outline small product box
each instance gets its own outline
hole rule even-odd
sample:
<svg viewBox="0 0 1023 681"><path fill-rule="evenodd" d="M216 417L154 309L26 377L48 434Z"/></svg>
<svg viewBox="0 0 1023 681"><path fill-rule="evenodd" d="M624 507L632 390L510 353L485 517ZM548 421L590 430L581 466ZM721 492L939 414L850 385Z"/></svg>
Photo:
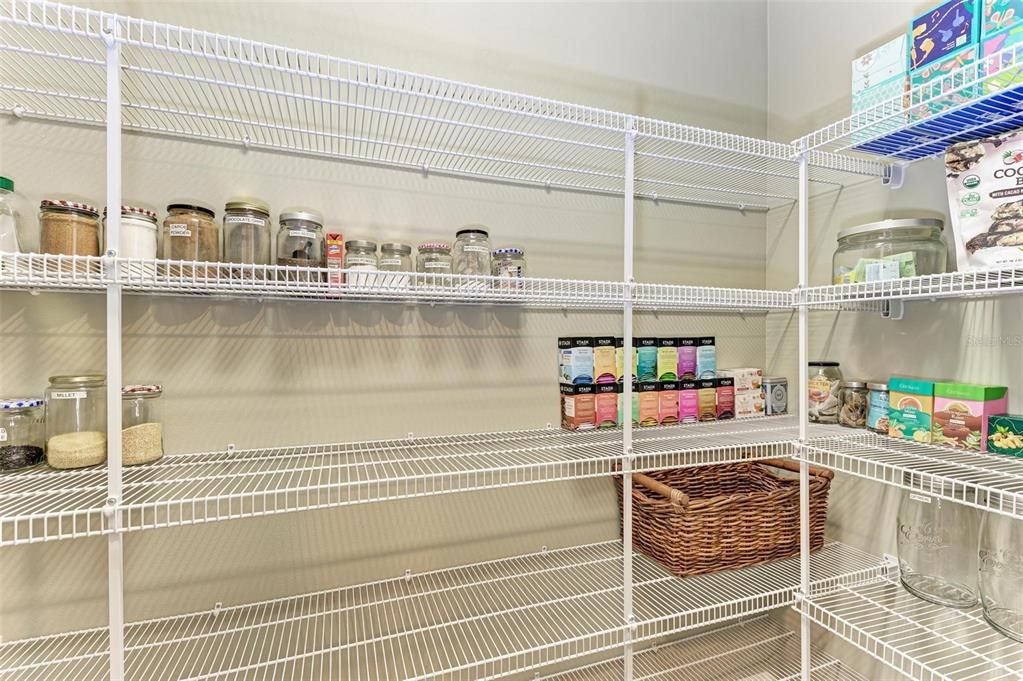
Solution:
<svg viewBox="0 0 1023 681"><path fill-rule="evenodd" d="M678 355L679 363L677 372L679 380L695 380L697 377L697 350L699 343L699 338L680 338L678 341Z"/></svg>
<svg viewBox="0 0 1023 681"><path fill-rule="evenodd" d="M697 380L698 421L714 421L717 417L717 379Z"/></svg>
<svg viewBox="0 0 1023 681"><path fill-rule="evenodd" d="M717 374L716 345L715 347L715 337L703 337L698 339L697 354L697 378L707 380L716 378Z"/></svg>
<svg viewBox="0 0 1023 681"><path fill-rule="evenodd" d="M618 394L621 387L616 383L595 385L595 423L598 428L612 428L618 426L619 404Z"/></svg>
<svg viewBox="0 0 1023 681"><path fill-rule="evenodd" d="M852 61L852 112L855 114L904 96L908 82L908 42L904 33ZM871 130L871 136L876 137L887 130ZM899 121L894 119L890 122L892 129L898 127Z"/></svg>
<svg viewBox="0 0 1023 681"><path fill-rule="evenodd" d="M724 377L716 380L717 385L716 390L716 418L720 420L734 419L736 415L735 404L736 396L733 378Z"/></svg>
<svg viewBox="0 0 1023 681"><path fill-rule="evenodd" d="M910 112L910 121L925 119L974 100L980 95L981 86L976 84L977 70L981 67L977 59L978 46L972 45L944 59L930 64L912 72L910 78L911 95L909 104L916 105ZM931 87L918 88L935 82L939 83ZM963 68L971 65L976 68L970 69Z"/></svg>
<svg viewBox="0 0 1023 681"><path fill-rule="evenodd" d="M637 383L633 381L632 385L631 402L632 422L634 426L639 426L639 396ZM625 421L624 400L624 385L620 385L618 395L618 421L619 425L624 425Z"/></svg>
<svg viewBox="0 0 1023 681"><path fill-rule="evenodd" d="M931 426L934 407L934 393L936 382L930 380L893 376L889 381L889 437L925 443L930 443L932 439Z"/></svg>
<svg viewBox="0 0 1023 681"><path fill-rule="evenodd" d="M684 380L679 383L679 423L695 423L699 421L698 385L696 381L688 381Z"/></svg>
<svg viewBox="0 0 1023 681"><path fill-rule="evenodd" d="M561 383L578 385L593 383L594 362L593 337L570 337L568 338L559 338L558 343L561 372Z"/></svg>
<svg viewBox="0 0 1023 681"><path fill-rule="evenodd" d="M659 338L657 349L657 373L659 381L673 381L677 380L678 360L678 338Z"/></svg>
<svg viewBox="0 0 1023 681"><path fill-rule="evenodd" d="M965 70L956 78L947 77L965 66L977 64L980 42L980 6L986 0L948 0L913 20L910 27L910 105L921 105L911 109L910 120L924 119L975 99L979 93L974 83L976 74ZM941 85L915 90L920 87L939 80Z"/></svg>
<svg viewBox="0 0 1023 681"><path fill-rule="evenodd" d="M615 369L616 381L621 384L624 378L625 355L624 340L622 337L615 337ZM633 363L635 360L635 354L633 354Z"/></svg>
<svg viewBox="0 0 1023 681"><path fill-rule="evenodd" d="M633 339L634 351L636 358L636 369L637 377L640 382L647 382L656 381L657 375L657 338L649 337L638 337Z"/></svg>
<svg viewBox="0 0 1023 681"><path fill-rule="evenodd" d="M599 384L615 383L617 379L615 337L609 336L607 337L595 337L593 348L593 371L594 381Z"/></svg>
<svg viewBox="0 0 1023 681"><path fill-rule="evenodd" d="M984 95L1019 85L1018 70L1021 60L1017 56L1017 51L1013 50L1006 54L996 57L1002 51L1015 46L1023 42L1023 0L981 0L983 7L981 38L983 66L986 74L992 76L983 81ZM1004 69L1010 69L999 75L995 75Z"/></svg>
<svg viewBox="0 0 1023 681"><path fill-rule="evenodd" d="M639 426L656 426L659 422L659 412L660 410L658 389L660 384L657 382L650 381L638 383L639 403Z"/></svg>
<svg viewBox="0 0 1023 681"><path fill-rule="evenodd" d="M658 395L659 397L659 424L664 425L675 424L679 422L679 384L674 381L664 381L660 383Z"/></svg>
<svg viewBox="0 0 1023 681"><path fill-rule="evenodd" d="M562 384L560 388L562 403L562 427L567 430L589 430L596 428L595 407L595 386L591 384L584 384L572 385Z"/></svg>
<svg viewBox="0 0 1023 681"><path fill-rule="evenodd" d="M932 443L976 451L987 451L988 420L991 415L1006 413L1008 401L1008 388L1004 386L992 386L947 382L943 382L935 384L935 391L932 433Z"/></svg>
<svg viewBox="0 0 1023 681"><path fill-rule="evenodd" d="M764 415L766 406L765 399L763 391L745 391L735 393L735 413L738 418L745 418Z"/></svg>
<svg viewBox="0 0 1023 681"><path fill-rule="evenodd" d="M988 420L987 452L1023 457L1023 416L1013 415L991 415Z"/></svg>
<svg viewBox="0 0 1023 681"><path fill-rule="evenodd" d="M718 378L730 378L734 380L734 389L737 394L746 391L760 391L762 387L762 370L757 368L738 368L734 369L722 370L718 372Z"/></svg>
<svg viewBox="0 0 1023 681"><path fill-rule="evenodd" d="M327 232L325 236L325 256L326 266L328 270L328 283L331 288L340 288L344 283L344 273L341 271L344 266L344 238L342 233Z"/></svg>

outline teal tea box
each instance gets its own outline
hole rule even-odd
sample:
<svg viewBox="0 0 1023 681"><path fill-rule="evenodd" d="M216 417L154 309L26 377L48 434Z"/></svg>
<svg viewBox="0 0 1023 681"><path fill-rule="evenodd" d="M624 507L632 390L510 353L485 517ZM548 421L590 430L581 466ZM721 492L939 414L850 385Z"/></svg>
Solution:
<svg viewBox="0 0 1023 681"><path fill-rule="evenodd" d="M980 92L975 84L976 71L964 67L973 66L978 67L981 22L980 11L983 0L947 0L911 21L909 38L910 84L910 120L918 120L932 116L974 99Z"/></svg>
<svg viewBox="0 0 1023 681"><path fill-rule="evenodd" d="M861 112L904 95L908 80L908 43L904 33L872 50L852 62L852 113Z"/></svg>
<svg viewBox="0 0 1023 681"><path fill-rule="evenodd" d="M935 388L936 382L928 380L893 376L889 381L889 436L900 439L912 440L917 442L930 443L932 438L932 420Z"/></svg>
<svg viewBox="0 0 1023 681"><path fill-rule="evenodd" d="M717 367L715 337L703 337L698 339L696 356L697 364L697 378L702 379L713 379L717 377Z"/></svg>
<svg viewBox="0 0 1023 681"><path fill-rule="evenodd" d="M1018 71L1019 59L1013 48L1023 42L1023 0L981 0L983 5L981 32L981 53L983 68L988 76L983 82L984 94L989 94L1017 85L1019 81Z"/></svg>

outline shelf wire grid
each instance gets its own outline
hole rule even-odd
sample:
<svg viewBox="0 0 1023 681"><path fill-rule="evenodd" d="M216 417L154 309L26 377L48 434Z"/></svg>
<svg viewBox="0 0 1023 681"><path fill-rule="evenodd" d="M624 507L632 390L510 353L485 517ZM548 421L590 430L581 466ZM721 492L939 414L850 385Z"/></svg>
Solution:
<svg viewBox="0 0 1023 681"><path fill-rule="evenodd" d="M961 610L932 604L912 595L902 587L895 568L889 575L869 583L813 595L796 606L820 625L909 678L919 681L1016 681L1023 677L1023 645L1000 634L984 620L981 609Z"/></svg>
<svg viewBox="0 0 1023 681"><path fill-rule="evenodd" d="M380 681L404 679L492 679L618 648L623 644L622 601L622 547L619 540L550 551L310 594L128 624L126 628L126 676L130 679L204 679L209 680L337 678ZM642 621L659 616L667 602L680 598L695 605L717 603L735 618L794 603L799 577L798 556L744 570L678 579L641 554L635 554L636 615ZM101 628L0 644L0 674L11 681L39 681L62 677L88 681L104 679L107 649L106 629ZM878 574L878 559L841 544L829 544L811 556L811 576L815 583L850 582L848 575ZM706 623L697 616L687 625L663 618L653 627L663 636ZM761 598L758 591L782 589L783 597Z"/></svg>
<svg viewBox="0 0 1023 681"><path fill-rule="evenodd" d="M985 510L1023 519L1023 468L1019 459L1002 455L969 451L896 439L873 433L846 437L812 439L801 451L798 457L819 465L863 478L882 482L911 491L940 497Z"/></svg>
<svg viewBox="0 0 1023 681"><path fill-rule="evenodd" d="M787 629L764 615L752 619L681 639L665 645L660 645L634 653L634 681L706 681L710 679L732 679L750 681L800 681L800 641L798 632ZM624 661L619 658L546 677L544 681L621 681L624 677ZM811 654L811 678L817 681L867 681L867 679L820 650L814 649Z"/></svg>
<svg viewBox="0 0 1023 681"><path fill-rule="evenodd" d="M287 447L278 447L167 455L155 463L124 468L122 503L115 509L107 509L106 467L58 471L42 466L0 476L0 546L100 535L111 531L106 512L120 513L120 531L134 531L441 494L615 475L622 458L622 430L576 432L550 429ZM633 433L634 470L647 470L791 456L799 428L794 417L780 416L644 429Z"/></svg>
<svg viewBox="0 0 1023 681"><path fill-rule="evenodd" d="M981 298L1023 293L1023 268L993 268L987 269L919 276L883 281L810 287L797 294L796 303L815 307L846 308L867 303L899 299L904 300L924 299Z"/></svg>
<svg viewBox="0 0 1023 681"><path fill-rule="evenodd" d="M124 129L215 142L493 180L621 195L624 191L625 134L636 135L636 194L641 197L763 210L797 199L798 149L790 145L466 84L253 41L37 0L9 0L0 5L0 50L5 52L0 89L0 111L96 125L103 124L103 27L110 25L121 46ZM847 180L885 176L886 164L816 151L814 183L828 190Z"/></svg>

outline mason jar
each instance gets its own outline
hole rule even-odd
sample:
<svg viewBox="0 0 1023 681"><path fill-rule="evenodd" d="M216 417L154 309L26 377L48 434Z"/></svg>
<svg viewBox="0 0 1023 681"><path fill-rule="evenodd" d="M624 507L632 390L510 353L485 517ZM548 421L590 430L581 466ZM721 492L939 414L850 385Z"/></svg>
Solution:
<svg viewBox="0 0 1023 681"><path fill-rule="evenodd" d="M492 276L496 277L495 287L501 289L517 289L522 287L521 281L526 275L526 262L523 248L507 247L495 249L492 254Z"/></svg>
<svg viewBox="0 0 1023 681"><path fill-rule="evenodd" d="M296 208L281 213L279 217L279 227L276 247L277 265L294 267L321 268L325 267L323 216L315 210L304 208ZM287 271L284 278L289 281L324 281L323 273L311 273L304 271L293 272Z"/></svg>
<svg viewBox="0 0 1023 681"><path fill-rule="evenodd" d="M23 208L20 197L15 192L15 185L12 179L0 176L0 252L13 253L28 251L28 244L22 243L23 235L21 221Z"/></svg>
<svg viewBox="0 0 1023 681"><path fill-rule="evenodd" d="M842 375L839 363L832 361L813 361L808 363L808 417L810 422L834 424L838 422L838 417L840 406L840 387L842 380Z"/></svg>
<svg viewBox="0 0 1023 681"><path fill-rule="evenodd" d="M377 269L381 272L396 273L379 276L378 284L390 288L407 288L410 284L410 273L414 272L411 254L412 250L411 245L392 242L388 242L380 244L380 255Z"/></svg>
<svg viewBox="0 0 1023 681"><path fill-rule="evenodd" d="M45 254L96 256L100 255L100 222L98 209L91 205L79 202L55 199L46 199L41 202L39 218L40 226L40 250Z"/></svg>
<svg viewBox="0 0 1023 681"><path fill-rule="evenodd" d="M218 263L221 259L221 231L213 210L205 206L194 203L172 203L167 206L168 214L163 223L162 238L162 258L167 260ZM170 265L169 272L172 276L193 276L195 269L191 266ZM200 269L199 277L206 273Z"/></svg>
<svg viewBox="0 0 1023 681"><path fill-rule="evenodd" d="M377 247L376 242L358 239L354 239L345 242L345 254L344 258L345 268L348 272L346 279L348 285L354 287L373 286L376 282L378 266Z"/></svg>
<svg viewBox="0 0 1023 681"><path fill-rule="evenodd" d="M158 460L163 454L163 439L161 406L162 386L151 383L151 385L128 385L122 387L122 461L124 465L134 465L148 463Z"/></svg>
<svg viewBox="0 0 1023 681"><path fill-rule="evenodd" d="M1023 520L997 513L983 513L981 524L979 546L979 587L984 616L988 623L1003 635L1023 643Z"/></svg>
<svg viewBox="0 0 1023 681"><path fill-rule="evenodd" d="M120 231L118 257L152 260L157 258L158 252L158 237L157 216L155 212L142 207L122 206L121 211ZM104 209L104 236L109 236L106 228L107 220L107 209Z"/></svg>
<svg viewBox="0 0 1023 681"><path fill-rule="evenodd" d="M839 410L838 421L841 426L852 428L866 428L868 404L868 390L866 381L847 380L842 382L840 390L840 397L841 405Z"/></svg>
<svg viewBox="0 0 1023 681"><path fill-rule="evenodd" d="M226 203L224 215L224 262L264 265L270 264L270 208L266 203L258 199L245 197L236 197Z"/></svg>
<svg viewBox="0 0 1023 681"><path fill-rule="evenodd" d="M46 459L52 468L76 468L101 464L106 460L107 453L105 376L101 374L52 375L45 393L46 405Z"/></svg>
<svg viewBox="0 0 1023 681"><path fill-rule="evenodd" d="M33 466L43 461L45 450L45 401L41 398L17 398L0 400L0 471L7 471Z"/></svg>
<svg viewBox="0 0 1023 681"><path fill-rule="evenodd" d="M453 250L453 272L457 275L491 276L491 249L488 229L482 225L471 225L456 232L456 238ZM482 281L467 281L456 284L461 288L479 289L488 287L488 282Z"/></svg>
<svg viewBox="0 0 1023 681"><path fill-rule="evenodd" d="M425 242L419 244L416 267L417 273L427 275L451 275L453 270L452 265L451 245L446 242ZM428 286L449 286L452 282L446 278L425 277L419 279L422 284Z"/></svg>

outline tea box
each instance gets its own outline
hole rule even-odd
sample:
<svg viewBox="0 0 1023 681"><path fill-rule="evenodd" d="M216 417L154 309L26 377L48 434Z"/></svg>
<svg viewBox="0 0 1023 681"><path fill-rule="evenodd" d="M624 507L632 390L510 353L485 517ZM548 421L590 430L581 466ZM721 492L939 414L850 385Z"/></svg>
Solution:
<svg viewBox="0 0 1023 681"><path fill-rule="evenodd" d="M654 426L659 424L660 407L658 390L659 386L658 382L649 381L638 383L639 407L639 426Z"/></svg>
<svg viewBox="0 0 1023 681"><path fill-rule="evenodd" d="M677 382L671 381L660 382L658 394L659 414L658 418L661 425L666 425L678 423L679 419L679 386Z"/></svg>
<svg viewBox="0 0 1023 681"><path fill-rule="evenodd" d="M932 439L931 427L934 404L934 392L936 382L930 380L893 376L889 381L889 436L924 443L930 443Z"/></svg>
<svg viewBox="0 0 1023 681"><path fill-rule="evenodd" d="M1000 454L1023 457L1023 416L1013 415L991 415L988 420L987 451Z"/></svg>
<svg viewBox="0 0 1023 681"><path fill-rule="evenodd" d="M632 423L635 427L639 425L639 402L638 385L633 381L631 396L631 413ZM624 425L625 421L625 407L624 402L625 396L624 389L624 385L621 385L618 393L618 421L619 425Z"/></svg>
<svg viewBox="0 0 1023 681"><path fill-rule="evenodd" d="M696 381L681 381L679 384L679 422L684 423L694 423L699 421L699 412L698 387Z"/></svg>
<svg viewBox="0 0 1023 681"><path fill-rule="evenodd" d="M678 342L676 338L659 338L657 349L657 380L662 381L673 381L677 379L678 361Z"/></svg>
<svg viewBox="0 0 1023 681"><path fill-rule="evenodd" d="M720 420L734 419L736 414L735 405L736 394L734 384L734 379L727 377L716 379L716 418Z"/></svg>
<svg viewBox="0 0 1023 681"><path fill-rule="evenodd" d="M615 336L595 337L593 345L593 381L599 384L615 383L617 379Z"/></svg>
<svg viewBox="0 0 1023 681"><path fill-rule="evenodd" d="M698 421L712 421L716 420L717 414L717 380L715 379L697 381L697 389Z"/></svg>
<svg viewBox="0 0 1023 681"><path fill-rule="evenodd" d="M679 380L693 380L697 378L697 348L699 344L699 338L680 338L678 341L678 354L679 362L677 375Z"/></svg>
<svg viewBox="0 0 1023 681"><path fill-rule="evenodd" d="M735 413L738 418L744 418L756 416L763 416L766 412L766 401L763 391L746 391L742 392L736 392L734 400L735 406Z"/></svg>
<svg viewBox="0 0 1023 681"><path fill-rule="evenodd" d="M767 415L781 415L787 413L788 401L788 383L786 377L766 377L762 380L763 388L762 399L764 403L762 412Z"/></svg>
<svg viewBox="0 0 1023 681"><path fill-rule="evenodd" d="M717 374L716 349L714 337L703 337L698 339L696 355L697 365L697 378L707 380L716 378Z"/></svg>
<svg viewBox="0 0 1023 681"><path fill-rule="evenodd" d="M560 370L560 382L567 384L593 384L594 365L593 338L589 337L558 338Z"/></svg>
<svg viewBox="0 0 1023 681"><path fill-rule="evenodd" d="M621 387L615 383L608 384L596 384L595 389L595 423L598 428L612 428L618 425L619 407L618 393Z"/></svg>
<svg viewBox="0 0 1023 681"><path fill-rule="evenodd" d="M718 377L723 378L730 378L734 380L734 388L737 393L751 390L760 391L762 386L762 370L758 368L739 368L735 369L722 370L718 372Z"/></svg>
<svg viewBox="0 0 1023 681"><path fill-rule="evenodd" d="M648 338L642 337L633 339L634 351L636 358L636 371L637 379L641 382L647 382L656 381L657 375L657 338Z"/></svg>
<svg viewBox="0 0 1023 681"><path fill-rule="evenodd" d="M932 424L932 443L977 451L987 451L988 419L991 415L1005 413L1007 409L1008 389L1004 386L992 386L947 382L940 382L935 385L934 394L934 408Z"/></svg>
<svg viewBox="0 0 1023 681"><path fill-rule="evenodd" d="M595 386L591 384L574 385L562 384L560 388L562 404L562 428L569 430L589 430L596 428L595 411Z"/></svg>

